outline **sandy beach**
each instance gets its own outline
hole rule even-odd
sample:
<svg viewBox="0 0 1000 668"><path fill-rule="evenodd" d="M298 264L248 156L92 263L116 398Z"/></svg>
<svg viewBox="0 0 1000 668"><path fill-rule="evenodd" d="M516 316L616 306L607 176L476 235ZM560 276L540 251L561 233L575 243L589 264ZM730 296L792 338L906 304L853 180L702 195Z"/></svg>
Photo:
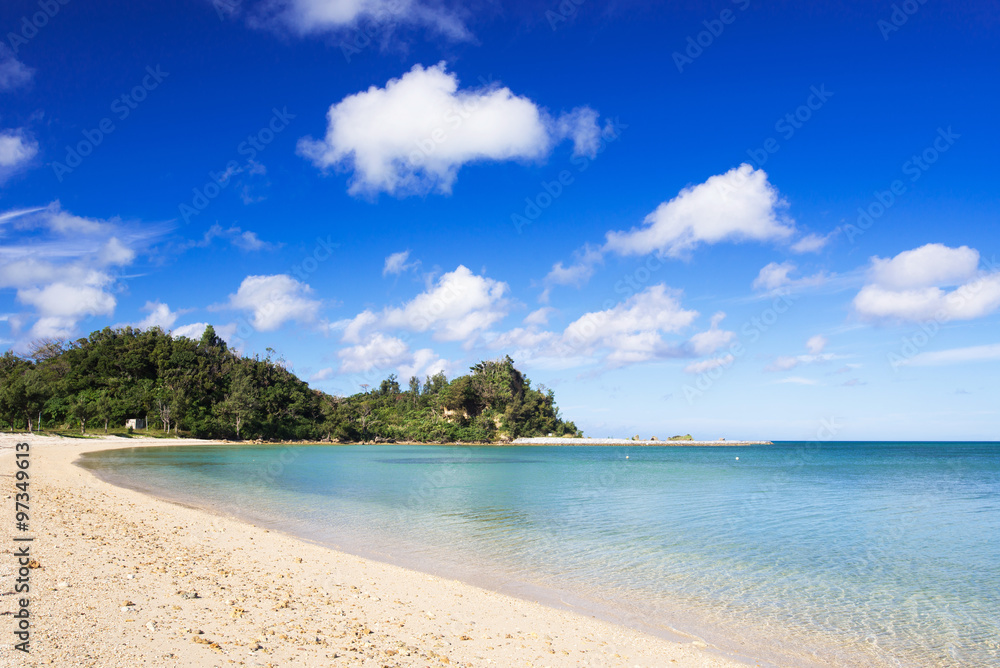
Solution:
<svg viewBox="0 0 1000 668"><path fill-rule="evenodd" d="M0 435L0 472L5 512L0 521L4 557L0 563L0 611L5 619L0 666L319 666L334 665L379 666L741 666L695 638L675 643L590 617L328 549L233 519L165 501L105 483L72 463L83 452L119 447L142 447L198 443L190 440L86 439ZM14 650L13 616L22 595L13 593L18 566L14 536L32 535L30 576L31 654ZM23 534L14 528L14 443L30 442L30 532Z"/></svg>

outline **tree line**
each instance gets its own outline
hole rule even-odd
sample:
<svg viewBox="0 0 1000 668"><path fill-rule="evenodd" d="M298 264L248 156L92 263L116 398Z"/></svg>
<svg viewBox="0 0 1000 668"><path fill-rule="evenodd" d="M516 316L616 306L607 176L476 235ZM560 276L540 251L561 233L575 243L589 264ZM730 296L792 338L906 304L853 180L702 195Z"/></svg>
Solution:
<svg viewBox="0 0 1000 668"><path fill-rule="evenodd" d="M209 325L199 340L172 336L158 328L106 328L74 341L44 340L33 343L27 356L21 357L8 350L0 359L0 424L12 431L79 428L80 432L121 429L129 418L143 418L147 429L202 438L360 442L491 442L525 436L580 435L574 423L561 420L552 391L534 387L509 357L482 361L470 368L470 373L449 381L442 372L421 380L412 376L404 390L394 375L349 397L333 396L314 389L291 373L269 347L265 358L243 356L231 350Z"/></svg>

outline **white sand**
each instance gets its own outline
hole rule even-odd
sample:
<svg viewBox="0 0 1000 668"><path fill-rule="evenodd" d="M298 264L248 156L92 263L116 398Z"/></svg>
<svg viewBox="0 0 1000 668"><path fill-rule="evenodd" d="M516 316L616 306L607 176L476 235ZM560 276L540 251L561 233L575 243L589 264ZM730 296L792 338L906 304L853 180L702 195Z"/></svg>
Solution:
<svg viewBox="0 0 1000 668"><path fill-rule="evenodd" d="M0 435L0 496L6 499L0 512L0 610L1 614L0 666L306 666L743 666L716 654L701 641L673 642L577 614L324 548L241 522L157 499L103 482L72 463L82 452L112 448L198 443L190 440L69 439ZM41 567L30 570L31 654L14 651L13 614L20 594L12 593L17 569L13 537L26 535L14 529L14 442L30 441L30 551Z"/></svg>

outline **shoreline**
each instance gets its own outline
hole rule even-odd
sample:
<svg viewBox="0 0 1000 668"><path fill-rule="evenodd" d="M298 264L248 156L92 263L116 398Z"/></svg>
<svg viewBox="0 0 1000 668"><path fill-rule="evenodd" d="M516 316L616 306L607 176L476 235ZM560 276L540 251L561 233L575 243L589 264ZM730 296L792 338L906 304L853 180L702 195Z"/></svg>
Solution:
<svg viewBox="0 0 1000 668"><path fill-rule="evenodd" d="M687 666L746 666L699 639L678 643L591 617L444 578L341 552L227 516L179 504L105 482L73 463L84 452L123 448L222 443L189 439L76 439L23 435L0 435L0 480L13 481L13 444L27 440L31 445L32 553L42 566L30 572L33 624L31 660L34 664L128 666L151 661L156 665L198 666L235 665L321 665L335 660L351 665L556 665L659 666L673 662ZM12 577L12 517L0 531L8 557L0 568L0 581ZM0 663L23 656L6 643L0 645ZM3 611L14 610L14 595L4 584Z"/></svg>
<svg viewBox="0 0 1000 668"><path fill-rule="evenodd" d="M712 441L700 440L664 440L642 439L637 440L610 438L605 439L593 438L532 437L524 437L513 440L510 445L545 445L568 446L642 446L646 447L665 446L733 446L772 445L773 441L737 440L733 441L722 439Z"/></svg>

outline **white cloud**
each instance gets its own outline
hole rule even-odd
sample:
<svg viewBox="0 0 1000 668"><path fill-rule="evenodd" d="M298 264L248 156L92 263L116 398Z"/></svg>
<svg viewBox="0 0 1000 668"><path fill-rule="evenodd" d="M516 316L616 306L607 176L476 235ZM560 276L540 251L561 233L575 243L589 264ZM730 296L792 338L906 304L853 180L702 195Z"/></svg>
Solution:
<svg viewBox="0 0 1000 668"><path fill-rule="evenodd" d="M606 349L605 361L608 366L615 367L661 358L679 356L678 347L663 340L662 334L677 332L690 325L697 316L697 312L683 309L679 302L680 291L671 290L661 284L649 287L610 309L586 314L569 325L563 333L561 344L577 354L582 353L588 354L601 349Z"/></svg>
<svg viewBox="0 0 1000 668"><path fill-rule="evenodd" d="M382 26L391 31L395 26L410 25L427 28L455 40L469 40L471 36L457 9L448 9L437 3L422 2L418 0L281 0L277 2L263 5L266 9L263 16L256 18L254 22L269 24L276 22L293 30L301 35L340 31L363 22L368 24ZM217 3L228 4L223 0L213 0Z"/></svg>
<svg viewBox="0 0 1000 668"><path fill-rule="evenodd" d="M306 297L313 292L310 286L284 274L262 276L252 275L245 278L236 293L231 295L227 307L252 312L251 323L258 331L273 331L289 320L304 323L312 322L316 319L321 302Z"/></svg>
<svg viewBox="0 0 1000 668"><path fill-rule="evenodd" d="M135 326L144 329L158 327L165 331L169 331L180 314L177 312L172 312L166 303L147 301L141 310L150 313Z"/></svg>
<svg viewBox="0 0 1000 668"><path fill-rule="evenodd" d="M644 219L643 224L628 231L608 231L603 246L586 245L574 253L574 262L568 266L558 261L544 279L545 289L539 300L547 303L552 286L559 285L581 286L589 280L607 252L623 255L643 255L655 253L661 257L685 258L699 245L726 242L759 241L786 241L796 233L795 222L780 212L787 204L768 180L766 173L746 163L721 175L714 175L701 184L684 188L673 199L662 203ZM772 263L769 267L780 269L788 265L784 275L775 279L785 278L794 265ZM799 243L815 244L819 242L803 240Z"/></svg>
<svg viewBox="0 0 1000 668"><path fill-rule="evenodd" d="M900 364L918 366L928 366L1000 360L1000 344L990 344L939 351L920 353L909 359Z"/></svg>
<svg viewBox="0 0 1000 668"><path fill-rule="evenodd" d="M199 341L210 323L202 322L198 322L177 327L170 331L171 336L175 337L185 337L197 341ZM213 325L216 335L232 346L235 340L239 345L238 349L242 348L242 341L235 336L239 325L235 322L221 325L217 324Z"/></svg>
<svg viewBox="0 0 1000 668"><path fill-rule="evenodd" d="M706 356L714 353L733 341L736 336L735 332L720 329L719 325L725 317L725 313L719 312L712 317L709 330L693 335L689 341L688 346L694 356Z"/></svg>
<svg viewBox="0 0 1000 668"><path fill-rule="evenodd" d="M467 163L481 161L537 160L546 156L556 142L565 137L573 138L575 153L592 155L597 148L591 138L596 129L596 114L583 107L554 120L528 98L514 95L508 88L492 87L458 90L458 78L443 63L425 68L418 64L400 78L390 80L383 89L374 86L332 105L327 113L328 127L324 140L301 139L297 151L320 168L340 167L353 171L349 192L353 194L374 194L382 191L397 195L450 191L460 168Z"/></svg>
<svg viewBox="0 0 1000 668"><path fill-rule="evenodd" d="M345 348L339 351L338 356L342 359L340 373L353 373L367 371L374 369L386 369L393 368L412 360L412 355L407 344L399 338L376 333L369 337L365 343Z"/></svg>
<svg viewBox="0 0 1000 668"><path fill-rule="evenodd" d="M752 284L754 290L769 292L821 285L830 278L822 271L814 275L800 278L793 278L789 275L798 271L797 264L787 261L782 263L772 262L762 268Z"/></svg>
<svg viewBox="0 0 1000 668"><path fill-rule="evenodd" d="M840 228L837 228L826 235L819 235L811 233L803 237L790 246L791 250L797 253L805 253L818 252L824 248L840 232Z"/></svg>
<svg viewBox="0 0 1000 668"><path fill-rule="evenodd" d="M718 358L712 358L696 362L689 364L684 368L684 372L694 374L700 374L713 369L721 367L728 367L735 361L735 357L731 353Z"/></svg>
<svg viewBox="0 0 1000 668"><path fill-rule="evenodd" d="M543 326L548 324L549 317L557 310L551 307L542 307L530 313L523 319L523 324L530 325Z"/></svg>
<svg viewBox="0 0 1000 668"><path fill-rule="evenodd" d="M938 244L929 244L910 251L905 251L890 259L873 257L870 272L871 282L862 287L852 303L859 317L871 320L919 321L934 320L941 322L973 319L985 316L1000 308L1000 271L978 272L979 252L967 247L951 248ZM951 290L943 289L958 286Z"/></svg>
<svg viewBox="0 0 1000 668"><path fill-rule="evenodd" d="M249 231L243 231L236 234L232 240L232 244L238 248L248 251L255 251L273 248L273 245L263 241L257 236L255 232Z"/></svg>
<svg viewBox="0 0 1000 668"><path fill-rule="evenodd" d="M432 332L435 339L441 341L463 341L470 344L481 334L507 314L507 284L475 274L461 264L456 270L443 275L425 291L400 307L385 308L380 315L366 310L352 320L338 324L344 327L344 342L360 341L364 332L375 328L408 330L415 332Z"/></svg>
<svg viewBox="0 0 1000 668"><path fill-rule="evenodd" d="M806 343L806 347L810 354L817 355L823 351L828 343L828 339L820 333L809 338Z"/></svg>
<svg viewBox="0 0 1000 668"><path fill-rule="evenodd" d="M766 173L746 163L721 175L712 176L704 183L683 189L675 198L662 204L644 220L643 226L627 232L608 232L606 249L625 255L640 255L655 252L662 256L682 257L702 243L787 240L795 232L794 223L778 211L788 205L768 181Z"/></svg>
<svg viewBox="0 0 1000 668"><path fill-rule="evenodd" d="M105 291L106 279L93 284L70 284L62 282L51 283L43 287L33 287L17 291L17 301L35 307L38 318L29 333L34 338L65 338L71 335L77 322L86 316L103 315L111 315L116 305L116 299Z"/></svg>
<svg viewBox="0 0 1000 668"><path fill-rule="evenodd" d="M28 67L18 60L7 44L0 43L0 91L11 90L27 84L31 81L34 71L33 69Z"/></svg>
<svg viewBox="0 0 1000 668"><path fill-rule="evenodd" d="M195 340L200 340L209 323L201 322L184 325L176 328L171 331L171 335L175 337L184 337Z"/></svg>
<svg viewBox="0 0 1000 668"><path fill-rule="evenodd" d="M430 349L419 349L413 353L412 362L401 364L398 368L400 378L406 380L413 376L420 378L439 373L447 373L451 368L450 362L440 357Z"/></svg>
<svg viewBox="0 0 1000 668"><path fill-rule="evenodd" d="M603 262L603 252L601 248L586 244L584 247L574 252L574 262L566 268L561 261L556 263L545 278L544 282L546 289L541 297L541 302L548 302L550 288L555 285L566 285L580 287L588 281L594 273L597 266Z"/></svg>
<svg viewBox="0 0 1000 668"><path fill-rule="evenodd" d="M884 259L876 256L872 258L871 276L874 283L883 287L896 290L905 290L922 288L961 285L976 276L980 258L979 252L966 246L951 248L938 243L930 243L916 249L902 252L890 259Z"/></svg>
<svg viewBox="0 0 1000 668"><path fill-rule="evenodd" d="M419 266L419 261L415 261L411 263L407 262L410 254L410 250L406 250L391 254L386 257L383 269L383 276L400 274L410 269L413 269Z"/></svg>
<svg viewBox="0 0 1000 668"><path fill-rule="evenodd" d="M146 244L165 230L135 222L125 223L117 218L108 220L81 217L63 210L58 201L47 206L0 212L0 236L5 237L0 249L0 289L14 289L19 302L33 308L36 321L27 333L28 338L71 336L80 320L88 316L112 315L116 305L116 282L113 276L117 269L133 263L136 255L135 247Z"/></svg>
<svg viewBox="0 0 1000 668"><path fill-rule="evenodd" d="M601 365L606 369L662 359L699 357L714 354L736 339L735 333L719 327L726 314L719 312L712 317L709 328L686 339L668 339L667 335L680 333L691 325L698 316L697 311L685 309L680 304L681 292L660 284L648 287L626 300L604 310L586 313L571 323L561 333L541 329L551 309L545 306L524 319L527 326L488 336L488 344L492 349L509 351L518 360L536 367L560 369L591 365ZM715 362L708 360L691 364L689 368L710 368Z"/></svg>
<svg viewBox="0 0 1000 668"><path fill-rule="evenodd" d="M274 250L279 248L284 244L267 242L260 239L256 233L248 230L244 231L240 227L236 226L225 228L218 224L213 224L204 234L201 240L196 241L192 240L181 244L180 250L185 250L189 248L205 248L211 245L216 238L224 239L238 249L249 252Z"/></svg>
<svg viewBox="0 0 1000 668"><path fill-rule="evenodd" d="M847 356L830 353L823 353L819 354L812 354L792 356L779 356L769 365L763 370L770 372L787 371L801 365L825 362L838 359L843 359Z"/></svg>
<svg viewBox="0 0 1000 668"><path fill-rule="evenodd" d="M347 343L360 343L367 331L379 322L379 317L368 309L353 318L336 322L331 325L331 329L342 329L343 333L341 337L341 341Z"/></svg>
<svg viewBox="0 0 1000 668"><path fill-rule="evenodd" d="M24 169L38 153L38 144L25 129L0 130L0 185L15 173Z"/></svg>
<svg viewBox="0 0 1000 668"><path fill-rule="evenodd" d="M111 237L107 241L100 249L97 256L100 264L106 266L122 266L130 264L134 259L136 255L135 251L127 246L116 237Z"/></svg>
<svg viewBox="0 0 1000 668"><path fill-rule="evenodd" d="M796 270L796 265L791 262L782 262L784 263L771 262L760 270L759 274L752 284L753 289L771 291L782 287L790 283L789 273Z"/></svg>
<svg viewBox="0 0 1000 668"><path fill-rule="evenodd" d="M330 379L336 374L336 370L332 367L327 367L314 372L309 378L310 382L324 381Z"/></svg>

